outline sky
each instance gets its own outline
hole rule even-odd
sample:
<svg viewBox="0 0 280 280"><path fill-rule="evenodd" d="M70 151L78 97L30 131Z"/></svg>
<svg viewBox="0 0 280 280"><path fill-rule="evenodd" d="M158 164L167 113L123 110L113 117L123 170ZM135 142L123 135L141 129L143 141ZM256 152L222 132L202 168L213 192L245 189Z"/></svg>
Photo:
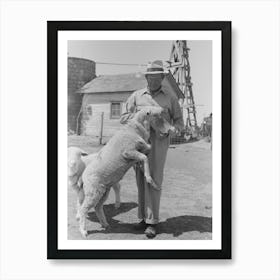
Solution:
<svg viewBox="0 0 280 280"><path fill-rule="evenodd" d="M170 54L172 45L172 41L149 40L143 40L139 41L135 40L131 41L125 40L97 41L74 40L76 41L68 41L68 56L90 59L96 62L96 75L106 75L139 72L144 72L146 68L144 65L151 61L158 60L166 61L170 59ZM196 106L198 123L200 124L203 118L209 115L212 111L212 41L207 40L198 40L194 41L187 41L187 44L190 49L189 54L189 58L191 70L191 80L193 84L193 93ZM100 63L108 63L137 64L129 66L98 64Z"/></svg>

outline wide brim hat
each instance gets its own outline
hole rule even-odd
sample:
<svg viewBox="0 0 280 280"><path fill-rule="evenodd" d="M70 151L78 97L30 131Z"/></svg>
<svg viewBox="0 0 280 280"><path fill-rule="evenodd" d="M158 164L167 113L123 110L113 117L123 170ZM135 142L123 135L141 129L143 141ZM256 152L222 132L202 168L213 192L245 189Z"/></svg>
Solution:
<svg viewBox="0 0 280 280"><path fill-rule="evenodd" d="M148 64L147 67L146 72L145 70L144 75L162 74L168 74L168 70L164 69L163 64L164 63L160 60L155 60L157 61L154 61Z"/></svg>

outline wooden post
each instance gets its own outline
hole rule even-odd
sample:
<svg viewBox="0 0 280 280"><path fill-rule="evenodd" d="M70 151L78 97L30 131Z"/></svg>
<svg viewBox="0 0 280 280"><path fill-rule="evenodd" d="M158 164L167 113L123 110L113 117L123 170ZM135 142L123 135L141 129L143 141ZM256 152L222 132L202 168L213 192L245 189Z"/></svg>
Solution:
<svg viewBox="0 0 280 280"><path fill-rule="evenodd" d="M100 139L99 140L101 146L102 143L103 129L103 122L104 116L104 112L102 112L101 115L101 119L100 134Z"/></svg>

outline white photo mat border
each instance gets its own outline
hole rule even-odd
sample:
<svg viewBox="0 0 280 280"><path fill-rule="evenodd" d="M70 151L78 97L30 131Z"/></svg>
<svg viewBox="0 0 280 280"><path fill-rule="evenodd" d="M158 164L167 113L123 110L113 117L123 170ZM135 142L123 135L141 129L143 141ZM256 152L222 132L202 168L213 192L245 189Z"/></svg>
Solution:
<svg viewBox="0 0 280 280"><path fill-rule="evenodd" d="M221 54L221 31L117 31L58 31L58 249L81 249L85 250L100 249L160 249L164 250L173 249L193 249L197 250L204 249L221 249ZM213 153L212 164L213 168L212 189L212 240L149 240L149 243L145 240L68 240L67 215L67 141L67 68L67 53L69 40L181 40L212 40L212 95L213 113L215 117L213 119Z"/></svg>

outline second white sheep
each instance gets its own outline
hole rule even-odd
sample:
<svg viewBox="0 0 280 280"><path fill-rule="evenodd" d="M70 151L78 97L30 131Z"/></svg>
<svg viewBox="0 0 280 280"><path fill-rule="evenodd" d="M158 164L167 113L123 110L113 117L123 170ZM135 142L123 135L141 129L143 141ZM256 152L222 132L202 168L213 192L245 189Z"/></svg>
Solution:
<svg viewBox="0 0 280 280"><path fill-rule="evenodd" d="M77 147L69 147L68 150L68 185L73 188L76 193L77 197L77 212L76 219L80 219L80 207L85 197L83 188L82 175L87 165L97 158L97 153L89 154ZM119 208L121 204L120 193L120 184L118 183L112 186L115 193L115 209Z"/></svg>

